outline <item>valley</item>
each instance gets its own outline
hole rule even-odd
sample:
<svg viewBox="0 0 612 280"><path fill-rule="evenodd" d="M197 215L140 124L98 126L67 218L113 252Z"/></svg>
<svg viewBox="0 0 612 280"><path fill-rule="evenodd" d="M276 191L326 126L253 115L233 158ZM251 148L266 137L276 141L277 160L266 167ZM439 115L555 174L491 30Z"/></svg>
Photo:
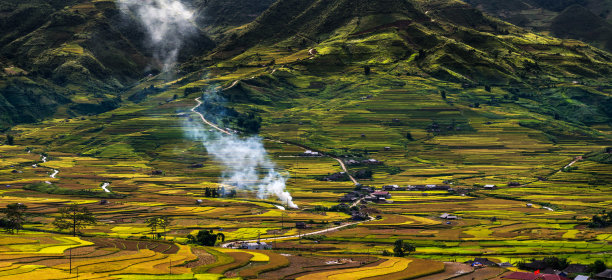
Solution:
<svg viewBox="0 0 612 280"><path fill-rule="evenodd" d="M204 20L205 7L220 7L221 2L195 1L191 4L208 26L199 28L201 44L186 40L184 59L179 54L173 70L164 71L160 60L143 68L132 62L124 79L110 82L123 66L111 65L85 41L74 41L106 68L104 80L91 73L93 81L69 76L60 84L30 69L23 75L2 74L0 83L6 104L0 111L4 128L0 150L0 207L21 203L27 207L23 228L0 234L0 279L499 279L515 271L533 271L523 265L554 256L575 264L612 266L612 227L594 223L612 209L612 120L611 53L573 39L559 39L517 27L482 13L460 1L306 1L282 0L260 5L226 2L252 11L226 24L224 16ZM118 3L111 1L73 1L61 13L84 13L83 28L117 20ZM43 97L20 104L30 109L44 103L54 108L27 121L15 115L16 89L26 93L34 86L58 89L59 104ZM86 208L97 218L96 224L85 224L73 235L71 229L60 230L54 224L62 208L73 204ZM131 41L145 36L116 36L134 48L132 54L120 53L139 63L156 59L151 51ZM480 267L465 262L485 258L500 266ZM31 64L2 56L2 66ZM46 25L35 30L43 35L51 25ZM398 251L398 240L410 245ZM75 54L59 56L70 61ZM12 86L19 80L28 86Z"/></svg>

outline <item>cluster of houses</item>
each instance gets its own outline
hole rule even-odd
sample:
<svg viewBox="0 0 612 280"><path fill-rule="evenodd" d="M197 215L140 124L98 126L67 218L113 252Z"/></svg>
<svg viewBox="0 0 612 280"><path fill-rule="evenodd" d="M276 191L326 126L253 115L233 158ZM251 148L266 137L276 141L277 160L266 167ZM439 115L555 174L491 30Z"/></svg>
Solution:
<svg viewBox="0 0 612 280"><path fill-rule="evenodd" d="M538 273L524 272L514 272L508 275L500 277L503 279L512 280L572 280L568 276L569 274L564 271L542 271ZM575 280L607 280L612 279L612 270L607 270L593 276L583 275L578 275L573 278Z"/></svg>
<svg viewBox="0 0 612 280"><path fill-rule="evenodd" d="M525 269L536 271L534 272L513 272L501 277L502 279L513 280L568 280L572 279L577 280L608 280L612 279L612 269L608 269L593 276L588 276L589 272L589 266L581 264L571 264L562 270L558 270L548 267L544 261L540 260L535 260L531 262L524 264ZM483 267L512 267L512 264L507 262L501 263L496 263L486 258L476 258L472 261L465 262L476 268ZM574 277L569 278L570 274Z"/></svg>
<svg viewBox="0 0 612 280"><path fill-rule="evenodd" d="M376 160L377 159L368 159L359 161L357 160L351 159L344 162L349 166L360 165L380 165L384 164L384 162Z"/></svg>
<svg viewBox="0 0 612 280"><path fill-rule="evenodd" d="M409 185L406 187L400 187L397 185L386 185L381 188L385 191L431 191L442 190L447 191L452 190L451 186L447 185L442 185L430 184L428 185Z"/></svg>
<svg viewBox="0 0 612 280"><path fill-rule="evenodd" d="M374 188L366 186L359 186L358 189L346 194L338 200L339 202L352 203L362 199L368 201L379 203L383 203L388 202L387 200L391 198L391 194L387 191L383 190L375 190Z"/></svg>

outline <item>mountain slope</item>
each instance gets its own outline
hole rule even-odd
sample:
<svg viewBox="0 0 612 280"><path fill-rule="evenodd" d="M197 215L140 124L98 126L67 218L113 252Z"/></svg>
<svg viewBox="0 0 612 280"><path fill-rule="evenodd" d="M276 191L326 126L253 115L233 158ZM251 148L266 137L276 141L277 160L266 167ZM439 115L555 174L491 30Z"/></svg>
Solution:
<svg viewBox="0 0 612 280"><path fill-rule="evenodd" d="M567 41L536 35L485 15L467 5L457 1L412 1L390 0L377 6L368 1L301 1L283 0L277 2L254 22L238 32L218 49L217 58L234 55L256 46L273 46L290 52L316 47L319 53L307 65L346 67L352 65L379 64L387 66L402 74L409 73L418 73L446 80L470 83L519 83L530 79L535 83L551 80L607 77L610 72L610 54L577 42ZM248 64L248 57L253 53L248 52L233 59Z"/></svg>
<svg viewBox="0 0 612 280"><path fill-rule="evenodd" d="M90 108L92 113L107 111L119 106L118 94L121 90L146 76L145 71L160 71L161 65L153 59L150 47L145 44L146 38L143 26L133 18L122 14L113 1L75 1L65 2L31 1L5 1L1 7L3 13L0 19L0 66L4 70L0 78L6 82L0 83L0 100L5 104L0 111L5 124L33 121L57 112L54 108L64 104L69 107L62 111L63 116L72 116L84 113L80 108ZM213 42L201 32L186 42L179 58L188 59L195 55L201 55L214 46ZM23 108L23 113L31 117L14 117L13 108ZM29 92L38 92L41 96L27 96ZM15 99L14 94L25 96ZM49 109L40 110L41 106Z"/></svg>
<svg viewBox="0 0 612 280"><path fill-rule="evenodd" d="M549 32L553 35L562 38L572 38L586 41L597 47L612 51L612 45L612 2L607 0L572 0L558 1L536 0L502 0L467 0L465 1L486 12L520 26L527 27L539 32Z"/></svg>

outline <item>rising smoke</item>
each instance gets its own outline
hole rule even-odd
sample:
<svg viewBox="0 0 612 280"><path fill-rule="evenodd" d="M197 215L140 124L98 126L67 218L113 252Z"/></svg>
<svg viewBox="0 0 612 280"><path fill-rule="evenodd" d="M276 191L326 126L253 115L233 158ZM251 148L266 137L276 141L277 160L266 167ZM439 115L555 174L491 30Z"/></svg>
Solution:
<svg viewBox="0 0 612 280"><path fill-rule="evenodd" d="M263 144L262 138L257 136L241 137L234 134L226 134L216 130L207 130L200 121L193 122L185 121L183 127L186 134L197 141L201 141L207 150L224 168L222 175L222 184L234 187L243 190L257 191L258 198L265 199L269 196L275 196L283 203L292 208L298 208L292 200L292 196L286 190L286 183L288 176L278 172L275 165L270 159ZM210 104L211 100L217 102L222 99L213 88L201 97L205 104ZM215 109L216 120L221 120L220 115L225 111L221 106ZM193 110L203 118L202 113L198 112L199 106Z"/></svg>
<svg viewBox="0 0 612 280"><path fill-rule="evenodd" d="M183 126L187 135L203 143L207 150L218 162L222 163L224 167L222 184L245 190L257 191L257 195L261 200L273 195L292 208L297 208L290 194L285 190L287 177L277 171L274 163L270 160L260 137L239 137L235 135L227 135L216 130L210 131L206 130L201 122L185 122ZM149 44L155 51L156 58L164 64L164 72L171 70L176 64L179 52L185 39L194 34L197 30L192 20L195 13L179 0L117 0L124 12L134 14L147 30ZM224 117L226 112L222 106L202 106L208 111L206 116L215 115L214 123L221 124L221 117ZM224 99L218 95L216 91L212 89L202 96L208 105L223 103ZM203 118L202 114L194 110Z"/></svg>
<svg viewBox="0 0 612 280"><path fill-rule="evenodd" d="M146 29L148 37L147 44L153 49L154 57L162 63L164 72L171 70L176 63L180 50L183 45L184 39L194 34L198 29L192 22L195 12L191 10L179 0L118 0L119 5L124 12L134 14Z"/></svg>

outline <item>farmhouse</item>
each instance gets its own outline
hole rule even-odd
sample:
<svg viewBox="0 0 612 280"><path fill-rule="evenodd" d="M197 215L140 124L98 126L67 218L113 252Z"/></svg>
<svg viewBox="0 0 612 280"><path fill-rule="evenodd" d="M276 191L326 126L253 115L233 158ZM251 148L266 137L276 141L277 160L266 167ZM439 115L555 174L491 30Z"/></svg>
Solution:
<svg viewBox="0 0 612 280"><path fill-rule="evenodd" d="M497 186L496 185L488 184L483 187L486 190L493 190L497 189Z"/></svg>
<svg viewBox="0 0 612 280"><path fill-rule="evenodd" d="M242 243L240 246L241 249L256 250L267 250L272 249L271 246L264 242L258 242L256 243Z"/></svg>
<svg viewBox="0 0 612 280"><path fill-rule="evenodd" d="M305 222L296 222L296 226L294 226L298 229L304 229L308 228L308 227Z"/></svg>
<svg viewBox="0 0 612 280"><path fill-rule="evenodd" d="M504 279L521 280L569 280L568 278L561 276L553 274L538 274L523 272L514 272L508 275L500 277Z"/></svg>
<svg viewBox="0 0 612 280"><path fill-rule="evenodd" d="M563 271L567 274L580 274L585 273L588 271L588 267L587 265L577 264L569 264Z"/></svg>
<svg viewBox="0 0 612 280"><path fill-rule="evenodd" d="M440 216L441 219L452 220L457 220L458 218L458 216L447 214L449 213L445 213Z"/></svg>
<svg viewBox="0 0 612 280"><path fill-rule="evenodd" d="M301 156L306 157L318 157L322 155L318 152L313 151L309 150L306 150L305 152L301 154Z"/></svg>
<svg viewBox="0 0 612 280"><path fill-rule="evenodd" d="M384 199L388 199L392 197L388 191L375 191L372 195L379 199L384 198Z"/></svg>
<svg viewBox="0 0 612 280"><path fill-rule="evenodd" d="M382 190L385 191L394 191L399 189L399 186L397 185L386 185L382 187Z"/></svg>
<svg viewBox="0 0 612 280"><path fill-rule="evenodd" d="M477 266L481 265L484 266L497 267L498 265L498 264L486 258L476 258L472 261L468 261L465 263L470 264L473 266Z"/></svg>
<svg viewBox="0 0 612 280"><path fill-rule="evenodd" d="M359 196L356 196L352 194L347 194L338 200L338 202L353 202L358 200L359 198Z"/></svg>
<svg viewBox="0 0 612 280"><path fill-rule="evenodd" d="M595 275L595 279L600 279L605 280L612 279L612 269L608 269L600 273Z"/></svg>

